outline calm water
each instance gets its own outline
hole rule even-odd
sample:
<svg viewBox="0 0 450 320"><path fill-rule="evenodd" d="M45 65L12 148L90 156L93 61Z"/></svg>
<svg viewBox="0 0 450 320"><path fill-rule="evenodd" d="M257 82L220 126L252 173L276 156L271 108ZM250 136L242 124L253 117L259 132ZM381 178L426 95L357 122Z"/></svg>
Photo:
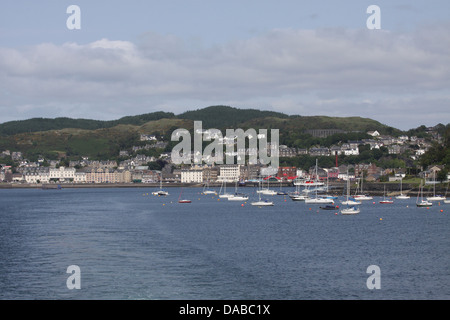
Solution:
<svg viewBox="0 0 450 320"><path fill-rule="evenodd" d="M201 189L183 188L183 198L191 198L192 204L177 204L180 189L170 188L168 197L153 197L151 188L127 188L115 189L99 188L95 189L32 190L0 190L0 299L301 299L450 299L450 293L450 205L437 203L429 209L415 207L415 199L397 200L392 205L378 204L379 198L364 203L358 216L344 216L331 211L318 210L318 206L292 201L286 196L273 196L275 207L258 208L201 194ZM78 265L81 271L81 290L69 290L65 283L70 275L66 271L69 265ZM381 289L368 290L366 268L376 264L381 270ZM253 188L242 188L245 192L256 198Z"/></svg>

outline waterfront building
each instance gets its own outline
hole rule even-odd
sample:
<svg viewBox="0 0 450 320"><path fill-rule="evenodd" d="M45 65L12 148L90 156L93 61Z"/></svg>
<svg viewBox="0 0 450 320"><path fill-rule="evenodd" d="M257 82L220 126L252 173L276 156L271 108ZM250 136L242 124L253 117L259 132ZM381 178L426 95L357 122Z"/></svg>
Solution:
<svg viewBox="0 0 450 320"><path fill-rule="evenodd" d="M240 165L221 165L219 168L219 176L217 177L217 181L224 182L234 182L239 181L241 175L240 172Z"/></svg>
<svg viewBox="0 0 450 320"><path fill-rule="evenodd" d="M197 168L193 169L185 169L181 170L181 183L202 183L203 181L203 170L200 168Z"/></svg>
<svg viewBox="0 0 450 320"><path fill-rule="evenodd" d="M68 182L74 181L76 169L74 168L67 168L62 166L58 168L50 168L49 171L49 180L52 181L56 181L65 182L70 181Z"/></svg>

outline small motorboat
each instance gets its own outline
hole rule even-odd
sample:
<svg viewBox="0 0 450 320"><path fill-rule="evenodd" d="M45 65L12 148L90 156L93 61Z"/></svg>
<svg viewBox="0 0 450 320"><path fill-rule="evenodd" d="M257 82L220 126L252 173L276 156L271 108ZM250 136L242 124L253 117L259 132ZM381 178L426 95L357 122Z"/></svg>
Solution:
<svg viewBox="0 0 450 320"><path fill-rule="evenodd" d="M338 209L338 206L331 205L328 205L324 206L320 206L319 208L323 210L334 210Z"/></svg>

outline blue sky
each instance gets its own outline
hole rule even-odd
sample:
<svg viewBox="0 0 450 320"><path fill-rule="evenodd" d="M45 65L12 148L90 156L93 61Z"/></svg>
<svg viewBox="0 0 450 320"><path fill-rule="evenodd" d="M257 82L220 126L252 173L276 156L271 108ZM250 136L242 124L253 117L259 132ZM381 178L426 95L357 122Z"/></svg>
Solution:
<svg viewBox="0 0 450 320"><path fill-rule="evenodd" d="M163 110L177 113L218 104L280 111L290 114L368 117L401 129L450 122L449 28L450 1L252 1L208 1L204 0L166 1L18 1L0 3L0 81L4 84L0 90L0 122L35 117L53 117L66 116L79 118L114 119L123 116ZM373 3L381 8L381 30L366 29L367 7ZM81 30L70 30L66 27L67 7L74 4L81 8Z"/></svg>

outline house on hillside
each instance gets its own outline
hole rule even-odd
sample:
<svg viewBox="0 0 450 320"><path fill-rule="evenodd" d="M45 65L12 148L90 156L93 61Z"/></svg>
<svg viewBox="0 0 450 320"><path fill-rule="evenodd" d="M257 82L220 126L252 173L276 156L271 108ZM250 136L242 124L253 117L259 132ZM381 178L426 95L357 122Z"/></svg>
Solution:
<svg viewBox="0 0 450 320"><path fill-rule="evenodd" d="M375 130L376 131L368 131L367 134L373 137L377 137L381 135L380 134L379 132Z"/></svg>

